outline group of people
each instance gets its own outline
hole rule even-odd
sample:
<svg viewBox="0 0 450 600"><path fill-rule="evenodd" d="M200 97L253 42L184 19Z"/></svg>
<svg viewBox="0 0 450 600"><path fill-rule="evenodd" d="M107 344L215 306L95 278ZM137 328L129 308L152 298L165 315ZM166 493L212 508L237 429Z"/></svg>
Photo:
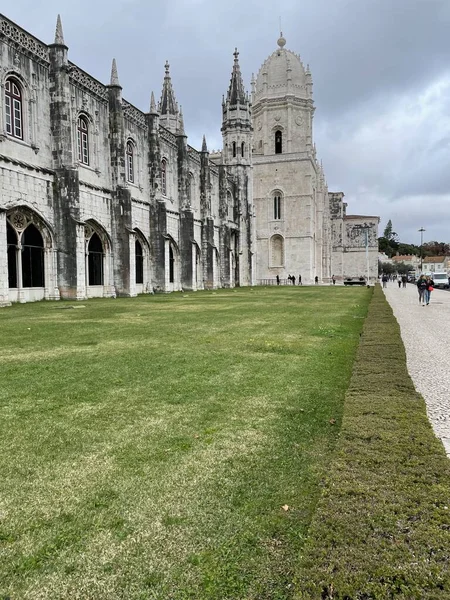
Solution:
<svg viewBox="0 0 450 600"><path fill-rule="evenodd" d="M289 274L287 278L288 282L292 284L292 285L296 285L296 279L295 275L291 275ZM276 281L277 285L281 285L281 281L279 275L276 275ZM300 274L298 277L298 285L302 286L302 277ZM319 277L315 275L314 283L315 281L315 285L319 285ZM336 279L334 275L332 277L332 282L334 286L336 283Z"/></svg>
<svg viewBox="0 0 450 600"><path fill-rule="evenodd" d="M422 306L429 305L430 301L431 293L434 289L434 283L433 279L429 276L421 275L418 280L416 285L418 290L419 298L419 304L422 304Z"/></svg>
<svg viewBox="0 0 450 600"><path fill-rule="evenodd" d="M401 287L406 288L407 286L407 277L406 275L402 275L401 278L399 275L398 280L398 287L401 288Z"/></svg>
<svg viewBox="0 0 450 600"><path fill-rule="evenodd" d="M290 273L287 278L288 282L293 285L296 285L296 279L295 275L292 275L291 277ZM276 278L277 285L281 285L281 281L279 275L277 275ZM298 285L302 285L302 278L300 274L298 277Z"/></svg>

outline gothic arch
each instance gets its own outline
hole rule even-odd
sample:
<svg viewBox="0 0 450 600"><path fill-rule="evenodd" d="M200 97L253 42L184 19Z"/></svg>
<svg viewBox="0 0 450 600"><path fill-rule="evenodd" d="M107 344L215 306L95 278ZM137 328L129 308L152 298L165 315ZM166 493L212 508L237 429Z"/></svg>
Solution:
<svg viewBox="0 0 450 600"><path fill-rule="evenodd" d="M137 286L141 286L138 290L138 294L147 291L150 287L150 247L148 241L142 231L138 228L134 228L134 240L135 266L134 270L135 278L135 282ZM138 244L140 245L141 254L138 253L139 249Z"/></svg>
<svg viewBox="0 0 450 600"><path fill-rule="evenodd" d="M269 250L270 254L269 261L270 267L284 267L284 240L283 236L279 234L274 234L270 239L270 245Z"/></svg>
<svg viewBox="0 0 450 600"><path fill-rule="evenodd" d="M8 281L12 301L24 302L45 299L59 299L59 293L56 288L56 257L54 247L54 236L51 228L45 220L34 211L24 206L17 206L7 211L6 215L7 233Z"/></svg>
<svg viewBox="0 0 450 600"><path fill-rule="evenodd" d="M285 207L284 194L281 189L275 189L270 193L269 200L269 220L283 220L285 217Z"/></svg>
<svg viewBox="0 0 450 600"><path fill-rule="evenodd" d="M104 228L96 220L90 219L85 221L85 251L86 263L85 268L87 293L88 297L102 297L115 294L111 292L112 288L112 246L110 237Z"/></svg>
<svg viewBox="0 0 450 600"><path fill-rule="evenodd" d="M11 136L11 139L19 139L24 142L32 144L33 138L31 131L32 127L31 126L36 115L31 116L31 105L30 101L31 97L31 91L27 80L18 70L10 69L4 73L1 82L2 104L3 105L0 123L2 127L2 130L6 131L6 106L5 104L6 84L8 80L16 81L20 88L21 98L22 137Z"/></svg>

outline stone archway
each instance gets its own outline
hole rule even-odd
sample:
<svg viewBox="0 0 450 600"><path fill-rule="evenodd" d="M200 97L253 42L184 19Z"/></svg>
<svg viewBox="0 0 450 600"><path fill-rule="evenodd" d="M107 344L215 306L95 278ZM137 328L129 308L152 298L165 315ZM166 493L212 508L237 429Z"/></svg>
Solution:
<svg viewBox="0 0 450 600"><path fill-rule="evenodd" d="M11 302L27 302L45 299L59 299L59 292L56 285L56 260L53 234L49 225L35 212L27 207L16 207L6 213L6 230L8 297Z"/></svg>

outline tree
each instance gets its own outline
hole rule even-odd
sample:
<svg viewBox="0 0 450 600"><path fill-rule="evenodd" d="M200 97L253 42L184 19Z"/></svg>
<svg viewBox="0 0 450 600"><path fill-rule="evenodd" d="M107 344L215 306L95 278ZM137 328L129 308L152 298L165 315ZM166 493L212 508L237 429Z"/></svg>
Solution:
<svg viewBox="0 0 450 600"><path fill-rule="evenodd" d="M389 220L384 230L384 235L378 239L379 252L384 252L388 257L392 257L392 256L398 249L399 244L398 241L398 235L393 230L392 222L393 221Z"/></svg>
<svg viewBox="0 0 450 600"><path fill-rule="evenodd" d="M394 265L390 263L384 262L379 261L379 274L383 273L386 274L393 274L396 270Z"/></svg>
<svg viewBox="0 0 450 600"><path fill-rule="evenodd" d="M404 263L405 262L400 262L400 263L396 265L396 267L397 273L402 274L406 274L410 271L415 271L414 267L412 265Z"/></svg>
<svg viewBox="0 0 450 600"><path fill-rule="evenodd" d="M423 244L423 252L424 256L450 256L450 244L443 242L431 241Z"/></svg>
<svg viewBox="0 0 450 600"><path fill-rule="evenodd" d="M397 233L393 231L392 221L389 219L386 226L384 230L383 237L387 239L389 243L390 242L398 242L398 235Z"/></svg>

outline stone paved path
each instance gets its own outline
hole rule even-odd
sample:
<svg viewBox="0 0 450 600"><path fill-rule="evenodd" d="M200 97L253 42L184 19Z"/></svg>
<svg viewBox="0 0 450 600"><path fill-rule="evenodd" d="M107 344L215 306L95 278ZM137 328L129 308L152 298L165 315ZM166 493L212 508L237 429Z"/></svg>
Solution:
<svg viewBox="0 0 450 600"><path fill-rule="evenodd" d="M424 307L419 305L416 285L408 284L406 289L399 289L396 282L389 282L384 290L386 296L400 325L401 335L406 349L408 370L418 392L424 397L427 407L428 416L435 433L442 441L448 456L450 457L450 292L441 290L432 291L430 305Z"/></svg>

